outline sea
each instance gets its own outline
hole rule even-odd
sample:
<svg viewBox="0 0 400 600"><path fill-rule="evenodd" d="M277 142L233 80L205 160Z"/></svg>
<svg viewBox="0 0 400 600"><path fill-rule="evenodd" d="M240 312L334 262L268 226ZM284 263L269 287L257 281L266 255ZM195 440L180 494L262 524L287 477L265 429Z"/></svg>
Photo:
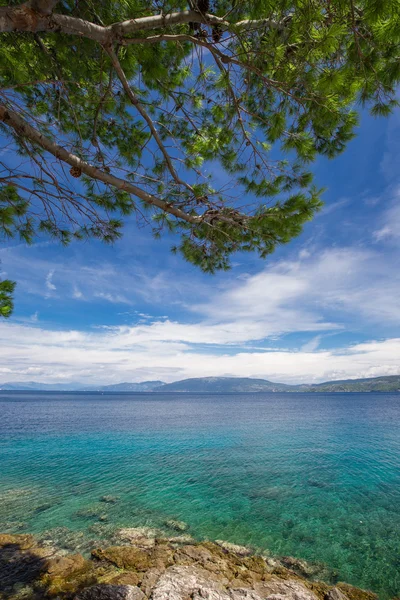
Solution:
<svg viewBox="0 0 400 600"><path fill-rule="evenodd" d="M185 533L199 540L226 540L274 556L290 556L319 564L321 577L334 582L341 580L373 591L384 599L400 595L400 394L379 393L167 394L38 393L0 392L0 532L31 533L68 549L86 552L95 544L106 544L117 528L147 526L172 534L171 521L184 522Z"/></svg>

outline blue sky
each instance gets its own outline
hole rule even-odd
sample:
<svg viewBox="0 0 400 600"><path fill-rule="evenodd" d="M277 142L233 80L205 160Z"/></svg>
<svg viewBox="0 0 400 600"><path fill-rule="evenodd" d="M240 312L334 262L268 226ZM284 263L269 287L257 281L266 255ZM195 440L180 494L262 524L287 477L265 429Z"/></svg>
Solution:
<svg viewBox="0 0 400 600"><path fill-rule="evenodd" d="M126 223L123 239L110 248L97 242L74 243L66 249L44 240L30 247L16 243L0 245L1 273L18 282L15 313L9 321L0 321L0 381L77 382L99 384L156 379L167 381L204 376L251 376L292 383L400 374L400 110L387 120L363 115L357 137L342 156L331 162L321 158L314 167L318 185L327 187L324 210L306 226L302 235L265 260L249 255L235 255L231 272L207 276L168 251L174 241L167 237L155 242L149 230L137 228L133 218Z"/></svg>

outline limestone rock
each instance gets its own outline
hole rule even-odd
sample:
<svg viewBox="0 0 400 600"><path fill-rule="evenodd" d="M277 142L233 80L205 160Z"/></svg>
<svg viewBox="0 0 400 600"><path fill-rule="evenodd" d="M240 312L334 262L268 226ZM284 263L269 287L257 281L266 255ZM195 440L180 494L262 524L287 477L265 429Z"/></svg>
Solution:
<svg viewBox="0 0 400 600"><path fill-rule="evenodd" d="M239 589L234 589L230 590L231 599L234 600L262 600L261 596L257 594L254 590L246 588L237 588Z"/></svg>
<svg viewBox="0 0 400 600"><path fill-rule="evenodd" d="M161 575L152 591L151 600L185 600L190 597L192 598L212 600L231 600L230 596L221 583L211 577L209 573L197 567L191 566L176 566L168 569Z"/></svg>
<svg viewBox="0 0 400 600"><path fill-rule="evenodd" d="M89 587L77 595L76 595L74 600L145 600L145 595L137 586L127 585L112 585L104 584L102 585L97 585Z"/></svg>
<svg viewBox="0 0 400 600"><path fill-rule="evenodd" d="M318 600L316 595L309 590L305 585L295 579L281 580L277 578L271 578L271 580L264 582L255 583L254 588L257 594L262 598L266 600Z"/></svg>
<svg viewBox="0 0 400 600"><path fill-rule="evenodd" d="M329 592L325 595L324 600L348 600L347 596L338 588L336 587L328 591Z"/></svg>

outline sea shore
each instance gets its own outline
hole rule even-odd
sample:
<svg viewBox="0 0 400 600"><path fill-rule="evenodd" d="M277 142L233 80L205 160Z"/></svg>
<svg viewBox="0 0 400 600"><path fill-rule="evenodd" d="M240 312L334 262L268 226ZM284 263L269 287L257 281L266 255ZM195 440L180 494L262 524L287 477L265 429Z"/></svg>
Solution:
<svg viewBox="0 0 400 600"><path fill-rule="evenodd" d="M23 534L0 534L0 600L42 600L46 598L65 600L310 600L377 600L378 595L335 580L335 573L327 571L324 565L310 563L291 557L276 557L256 553L253 549L219 540L198 542L185 532L185 522L171 521L168 528L176 530L176 535L167 538L162 531L148 527L127 528L116 530L109 542L100 547L92 547L89 552L81 553L57 546L54 539Z"/></svg>

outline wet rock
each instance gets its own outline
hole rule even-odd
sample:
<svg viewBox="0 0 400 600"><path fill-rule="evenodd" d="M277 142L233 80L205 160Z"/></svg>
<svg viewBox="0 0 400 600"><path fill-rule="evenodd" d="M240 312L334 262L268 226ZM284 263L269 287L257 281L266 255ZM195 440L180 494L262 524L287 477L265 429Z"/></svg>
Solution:
<svg viewBox="0 0 400 600"><path fill-rule="evenodd" d="M248 556L251 554L251 550L247 547L227 542L227 541L220 540L216 540L216 543L224 549L228 551L236 554L240 556Z"/></svg>
<svg viewBox="0 0 400 600"><path fill-rule="evenodd" d="M174 530L182 532L186 531L189 527L185 522L179 520L175 520L171 519L165 521L165 525L169 528Z"/></svg>
<svg viewBox="0 0 400 600"><path fill-rule="evenodd" d="M197 567L189 566L175 566L168 569L161 575L152 591L151 596L151 600L184 600L195 597L199 600L200 598L210 600L231 600L230 596L222 584L218 582L215 578L211 578L209 573Z"/></svg>
<svg viewBox="0 0 400 600"><path fill-rule="evenodd" d="M271 600L318 600L317 596L312 592L302 583L294 579L281 580L277 578L272 578L269 581L256 583L254 585L254 590L261 598Z"/></svg>
<svg viewBox="0 0 400 600"><path fill-rule="evenodd" d="M108 503L113 504L118 502L119 498L118 496L106 495L105 495L100 498L100 501L104 503Z"/></svg>
<svg viewBox="0 0 400 600"><path fill-rule="evenodd" d="M75 596L75 600L144 600L145 596L143 592L136 586L128 585L96 585L88 588L82 592Z"/></svg>
<svg viewBox="0 0 400 600"><path fill-rule="evenodd" d="M336 587L329 590L326 595L325 593L324 600L348 600L347 596L338 588Z"/></svg>

